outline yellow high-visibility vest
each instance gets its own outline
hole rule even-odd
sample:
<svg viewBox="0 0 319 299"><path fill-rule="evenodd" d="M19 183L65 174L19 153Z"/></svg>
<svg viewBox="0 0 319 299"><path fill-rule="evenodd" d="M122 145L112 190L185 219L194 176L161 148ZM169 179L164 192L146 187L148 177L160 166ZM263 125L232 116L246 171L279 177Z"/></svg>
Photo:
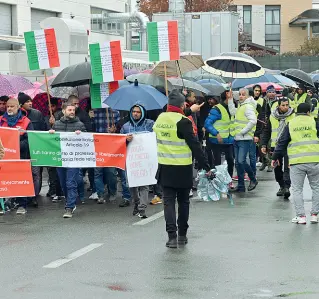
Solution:
<svg viewBox="0 0 319 299"><path fill-rule="evenodd" d="M224 106L220 104L218 104L214 107L216 107L220 110L221 114L221 120L218 120L214 123L214 127L219 133L222 138L228 138L231 134L233 123L233 118L229 116L229 114ZM214 138L216 139L217 137L210 134L209 133L209 138Z"/></svg>
<svg viewBox="0 0 319 299"><path fill-rule="evenodd" d="M270 118L272 132L271 133L271 147L275 147L277 143L278 136L278 132L279 126L280 121L271 115ZM295 116L295 114L293 113L285 119L286 124L288 124Z"/></svg>

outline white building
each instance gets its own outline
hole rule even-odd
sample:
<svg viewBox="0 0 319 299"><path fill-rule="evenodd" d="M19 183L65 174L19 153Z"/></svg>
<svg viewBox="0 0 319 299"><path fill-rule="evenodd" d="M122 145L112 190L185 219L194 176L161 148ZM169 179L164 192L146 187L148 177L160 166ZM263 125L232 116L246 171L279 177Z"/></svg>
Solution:
<svg viewBox="0 0 319 299"><path fill-rule="evenodd" d="M315 9L319 9L319 0L312 0L312 5L313 3L312 8Z"/></svg>

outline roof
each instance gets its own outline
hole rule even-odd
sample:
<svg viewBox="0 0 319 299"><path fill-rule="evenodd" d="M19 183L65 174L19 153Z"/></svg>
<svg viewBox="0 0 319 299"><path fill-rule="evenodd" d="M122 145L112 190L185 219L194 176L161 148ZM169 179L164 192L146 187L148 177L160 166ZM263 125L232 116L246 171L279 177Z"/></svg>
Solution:
<svg viewBox="0 0 319 299"><path fill-rule="evenodd" d="M303 12L294 18L289 22L289 26L303 26L307 24L308 23L319 22L319 10L317 9L310 9Z"/></svg>
<svg viewBox="0 0 319 299"><path fill-rule="evenodd" d="M242 51L246 50L244 48L244 47L248 47L252 50L260 50L265 51L269 53L274 55L279 53L279 51L275 50L275 49L258 44L250 42L241 42L243 43L239 43L239 49Z"/></svg>

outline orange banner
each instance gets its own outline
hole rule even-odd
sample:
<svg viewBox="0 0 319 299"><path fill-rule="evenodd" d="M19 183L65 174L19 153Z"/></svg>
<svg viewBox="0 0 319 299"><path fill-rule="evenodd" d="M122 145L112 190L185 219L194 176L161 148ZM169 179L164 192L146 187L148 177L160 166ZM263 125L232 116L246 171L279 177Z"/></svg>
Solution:
<svg viewBox="0 0 319 299"><path fill-rule="evenodd" d="M5 150L5 154L3 160L11 160L20 159L20 134L18 129L5 128L1 127L0 128L0 137Z"/></svg>
<svg viewBox="0 0 319 299"><path fill-rule="evenodd" d="M30 197L35 196L34 189L30 160L10 160L6 161L0 160L0 171L1 175L0 184L0 198L15 197Z"/></svg>

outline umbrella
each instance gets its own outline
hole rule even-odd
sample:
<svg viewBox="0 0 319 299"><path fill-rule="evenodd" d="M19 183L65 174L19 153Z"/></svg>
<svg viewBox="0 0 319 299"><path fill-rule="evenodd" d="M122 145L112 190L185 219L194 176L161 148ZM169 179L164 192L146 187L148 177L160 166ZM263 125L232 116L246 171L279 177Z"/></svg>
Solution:
<svg viewBox="0 0 319 299"><path fill-rule="evenodd" d="M218 56L207 59L205 63L207 67L204 68L207 72L221 76L225 77L238 78L252 78L259 77L265 73L264 69L261 66L256 60L249 56L245 54L236 52L226 52Z"/></svg>
<svg viewBox="0 0 319 299"><path fill-rule="evenodd" d="M221 85L214 85L207 83L202 83L201 85L210 92L208 93L210 94L214 94L212 95L220 96L222 92L223 93L226 89Z"/></svg>
<svg viewBox="0 0 319 299"><path fill-rule="evenodd" d="M275 78L278 79L280 83L288 87L292 87L296 88L298 87L294 81L282 75L274 75Z"/></svg>
<svg viewBox="0 0 319 299"><path fill-rule="evenodd" d="M164 65L166 65L167 78L168 77L180 77L185 73L198 69L204 65L204 62L201 55L196 53L189 52L185 52L180 54L180 58L179 60L165 61L159 62L152 71L152 74L163 77L165 76Z"/></svg>
<svg viewBox="0 0 319 299"><path fill-rule="evenodd" d="M284 71L280 74L288 78L301 84L303 84L307 86L314 87L314 83L311 77L306 73L298 69L288 69Z"/></svg>
<svg viewBox="0 0 319 299"><path fill-rule="evenodd" d="M141 105L147 110L158 110L163 108L167 104L168 100L163 94L153 87L148 85L138 84L138 81L135 81L134 83L128 86L124 86L120 88L111 94L104 102L106 104L113 109L118 110L130 111L131 107L137 104Z"/></svg>
<svg viewBox="0 0 319 299"><path fill-rule="evenodd" d="M43 90L42 90L37 87L35 87L30 89L24 90L22 92L30 96L32 100L36 95L40 94L45 93L47 92ZM19 93L15 93L15 94L10 95L10 97L17 98Z"/></svg>
<svg viewBox="0 0 319 299"><path fill-rule="evenodd" d="M209 84L223 86L225 88L229 88L229 84L225 83L221 83L216 80L212 79L204 79L196 81L198 84L202 84L202 83L206 84L207 83Z"/></svg>
<svg viewBox="0 0 319 299"><path fill-rule="evenodd" d="M0 96L6 96L18 93L24 90L33 89L34 87L32 83L24 77L12 75L0 75Z"/></svg>
<svg viewBox="0 0 319 299"><path fill-rule="evenodd" d="M141 74L134 74L127 77L126 80L133 83L136 80L141 84L149 85L154 87L158 86L162 86L165 87L165 80L163 77L159 77L151 74L143 73L139 73ZM170 92L173 88L172 84L168 81L167 83L168 85L168 89Z"/></svg>
<svg viewBox="0 0 319 299"><path fill-rule="evenodd" d="M198 96L202 96L202 93L207 94L208 92L208 90L204 88L199 84L195 82L179 78L169 78L168 81L171 82L172 85L177 88L186 88L191 90L194 91L195 95Z"/></svg>
<svg viewBox="0 0 319 299"><path fill-rule="evenodd" d="M195 77L196 81L206 79L212 79L220 83L226 83L224 79L221 77L220 76L208 73L204 73L200 75Z"/></svg>
<svg viewBox="0 0 319 299"><path fill-rule="evenodd" d="M311 79L312 77L313 82L319 82L319 74L310 74Z"/></svg>
<svg viewBox="0 0 319 299"><path fill-rule="evenodd" d="M280 83L280 81L272 75L270 74L265 74L261 76L256 78L240 79L235 79L232 83L232 89L234 89L234 90L242 88L250 84L257 84L261 82L269 82Z"/></svg>
<svg viewBox="0 0 319 299"><path fill-rule="evenodd" d="M282 91L284 87L283 87L280 85L275 83L269 82L260 82L262 83L258 83L261 87L262 88L262 92L266 92L267 88L269 85L273 85L276 91ZM252 84L245 86L245 88L254 88L252 87L256 84Z"/></svg>
<svg viewBox="0 0 319 299"><path fill-rule="evenodd" d="M92 77L91 70L91 66L89 62L83 62L81 63L69 66L63 69L56 77L53 81L51 85L52 87L69 86L75 87L76 86L82 85L89 84L89 81Z"/></svg>

